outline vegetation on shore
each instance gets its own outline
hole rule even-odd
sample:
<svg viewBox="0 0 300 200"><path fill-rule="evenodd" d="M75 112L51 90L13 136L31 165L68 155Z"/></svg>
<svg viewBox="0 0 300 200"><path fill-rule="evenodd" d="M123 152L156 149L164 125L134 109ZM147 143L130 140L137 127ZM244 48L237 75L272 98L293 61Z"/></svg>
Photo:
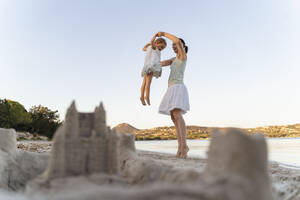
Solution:
<svg viewBox="0 0 300 200"><path fill-rule="evenodd" d="M45 136L51 139L57 129L61 123L59 119L58 111L53 111L46 107L41 105L31 107L29 111L26 110L23 105L15 101L4 99L0 99L0 128L12 128L19 132L29 132L34 136L30 139L40 139L39 135ZM22 137L27 138L23 136L19 136Z"/></svg>
<svg viewBox="0 0 300 200"><path fill-rule="evenodd" d="M141 130L135 128L130 130L131 125L123 123L119 125L114 128L117 132L124 133L134 133L137 140L168 140L177 139L175 128L174 126L168 127L158 127L150 129L139 129ZM269 126L253 128L243 129L247 134L251 135L256 133L260 133L267 137L300 137L300 124L296 124L292 125L274 126ZM212 133L214 129L223 129L225 128L209 127L191 126L187 126L187 139L209 139ZM125 131L122 130L127 130Z"/></svg>

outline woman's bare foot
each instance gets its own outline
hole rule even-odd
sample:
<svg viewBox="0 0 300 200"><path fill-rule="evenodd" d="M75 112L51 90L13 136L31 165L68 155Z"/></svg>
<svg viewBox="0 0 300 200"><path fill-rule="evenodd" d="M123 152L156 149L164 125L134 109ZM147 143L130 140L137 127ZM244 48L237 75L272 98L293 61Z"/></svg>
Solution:
<svg viewBox="0 0 300 200"><path fill-rule="evenodd" d="M145 97L145 98L148 105L150 105L150 100L148 96Z"/></svg>
<svg viewBox="0 0 300 200"><path fill-rule="evenodd" d="M186 144L186 146L182 148L182 152L181 153L180 158L184 158L185 160L187 158L187 154L189 150L189 148Z"/></svg>
<svg viewBox="0 0 300 200"><path fill-rule="evenodd" d="M141 102L145 107L146 103L144 97L140 97Z"/></svg>
<svg viewBox="0 0 300 200"><path fill-rule="evenodd" d="M179 147L176 155L177 158L180 158L181 156L181 152Z"/></svg>

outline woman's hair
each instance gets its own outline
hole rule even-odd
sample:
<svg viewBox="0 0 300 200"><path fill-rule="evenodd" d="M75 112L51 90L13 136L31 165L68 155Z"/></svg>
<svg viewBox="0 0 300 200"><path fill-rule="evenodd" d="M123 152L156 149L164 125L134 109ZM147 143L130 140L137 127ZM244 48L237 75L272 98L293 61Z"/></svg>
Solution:
<svg viewBox="0 0 300 200"><path fill-rule="evenodd" d="M154 41L159 44L161 43L165 45L166 47L167 45L167 43L165 39L163 38L159 38Z"/></svg>
<svg viewBox="0 0 300 200"><path fill-rule="evenodd" d="M185 45L185 41L181 38L178 39L182 42L182 43L186 53L188 52L188 46Z"/></svg>

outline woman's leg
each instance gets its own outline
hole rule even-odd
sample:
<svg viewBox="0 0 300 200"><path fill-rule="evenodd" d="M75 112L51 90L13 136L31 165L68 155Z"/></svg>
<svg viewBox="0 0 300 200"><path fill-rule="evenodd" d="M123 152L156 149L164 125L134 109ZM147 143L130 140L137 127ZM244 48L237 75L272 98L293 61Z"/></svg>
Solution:
<svg viewBox="0 0 300 200"><path fill-rule="evenodd" d="M146 75L144 75L142 84L141 89L141 95L140 99L143 105L147 105L146 104L144 97L146 82Z"/></svg>
<svg viewBox="0 0 300 200"><path fill-rule="evenodd" d="M176 133L178 142L178 150L176 156L176 157L180 157L181 153L181 135L179 133L179 129L178 124L175 119L171 110L171 118L175 126Z"/></svg>
<svg viewBox="0 0 300 200"><path fill-rule="evenodd" d="M172 112L175 120L178 126L179 132L180 137L181 135L181 152L180 157L182 158L186 158L188 153L189 149L186 142L186 127L185 122L182 116L182 111L179 109L174 109Z"/></svg>
<svg viewBox="0 0 300 200"><path fill-rule="evenodd" d="M145 98L149 106L150 104L150 88L152 80L153 74L154 73L149 73L148 75L147 73L146 84L146 93Z"/></svg>

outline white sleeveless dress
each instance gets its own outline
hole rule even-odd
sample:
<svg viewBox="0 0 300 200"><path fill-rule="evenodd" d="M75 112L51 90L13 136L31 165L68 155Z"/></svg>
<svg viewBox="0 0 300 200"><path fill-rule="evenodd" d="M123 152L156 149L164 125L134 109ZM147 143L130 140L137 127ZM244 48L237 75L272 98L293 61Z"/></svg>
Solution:
<svg viewBox="0 0 300 200"><path fill-rule="evenodd" d="M141 76L144 77L144 75L148 74L152 72L154 77L158 78L159 77L160 77L162 72L162 68L160 63L161 57L161 52L157 49L153 50L151 46L147 47L145 59L144 66L142 70Z"/></svg>
<svg viewBox="0 0 300 200"><path fill-rule="evenodd" d="M170 115L170 112L175 109L179 109L182 110L182 114L185 114L190 108L188 91L186 87L183 82L185 68L186 66L186 60L182 61L177 58L175 58L172 63L170 67L170 73L168 83L168 88L163 98L159 107L159 113L163 114Z"/></svg>

